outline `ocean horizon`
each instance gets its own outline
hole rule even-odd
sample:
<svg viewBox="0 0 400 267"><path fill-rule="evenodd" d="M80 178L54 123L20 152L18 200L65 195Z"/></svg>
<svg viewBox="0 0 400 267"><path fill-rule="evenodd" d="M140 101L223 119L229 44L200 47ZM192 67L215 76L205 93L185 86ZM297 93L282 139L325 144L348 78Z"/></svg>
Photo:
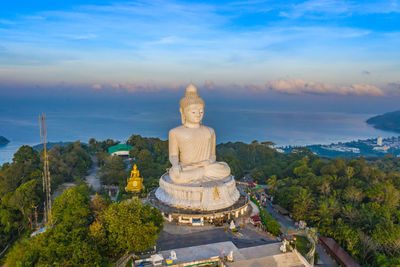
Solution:
<svg viewBox="0 0 400 267"><path fill-rule="evenodd" d="M48 142L75 141L87 142L92 137L102 141L109 138L124 142L133 134L139 134L146 137L156 137L166 140L170 129L181 124L178 106L179 97L165 100L151 100L131 97L132 99L119 101L105 100L89 102L72 100L40 102L36 101L29 106L22 101L15 103L5 103L0 110L0 134L11 141L8 145L0 147L0 164L11 161L14 153L23 145L35 145L41 143L38 115L42 112L46 113L47 119ZM211 99L206 100L206 108L203 124L215 129L218 143L234 142L239 141L249 143L254 140L263 141L271 141L280 146L293 145L326 144L371 138L395 136L397 134L378 130L369 125L365 121L377 113L342 111L344 112L305 110L305 111L291 110L287 108L280 110L272 105L240 105L241 102L227 100L222 104ZM14 106L7 109L7 105Z"/></svg>

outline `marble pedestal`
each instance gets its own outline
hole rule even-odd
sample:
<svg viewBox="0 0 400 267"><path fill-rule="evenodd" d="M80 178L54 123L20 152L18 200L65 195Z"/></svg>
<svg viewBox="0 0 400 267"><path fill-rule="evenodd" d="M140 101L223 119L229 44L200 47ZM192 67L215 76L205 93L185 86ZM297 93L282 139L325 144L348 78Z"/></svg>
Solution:
<svg viewBox="0 0 400 267"><path fill-rule="evenodd" d="M235 181L231 175L223 179L216 181L204 182L200 184L173 184L167 172L160 179L160 187L156 190L155 194L158 200L169 206L186 209L199 210L205 210L209 211L223 209L231 206L239 199L240 195L239 191L237 190Z"/></svg>

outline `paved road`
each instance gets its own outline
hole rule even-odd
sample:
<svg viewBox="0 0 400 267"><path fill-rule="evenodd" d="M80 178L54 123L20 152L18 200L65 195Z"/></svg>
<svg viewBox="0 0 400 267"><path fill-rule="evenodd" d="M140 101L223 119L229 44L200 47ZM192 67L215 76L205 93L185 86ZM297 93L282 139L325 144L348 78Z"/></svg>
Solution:
<svg viewBox="0 0 400 267"><path fill-rule="evenodd" d="M265 208L274 218L278 220L278 221L283 227L287 227L292 226L290 227L296 228L294 221L289 218L278 213L268 204L267 204ZM319 244L317 242L316 246L316 250L318 253L320 257L320 259L319 264L320 262L323 266L332 267L337 267L338 265L325 251L323 247Z"/></svg>
<svg viewBox="0 0 400 267"><path fill-rule="evenodd" d="M96 192L101 190L101 186L99 176L99 172L100 168L98 166L98 162L96 157L95 156L91 156L93 162L92 167L88 170L89 174L86 177L86 182L88 185L88 186L93 188Z"/></svg>

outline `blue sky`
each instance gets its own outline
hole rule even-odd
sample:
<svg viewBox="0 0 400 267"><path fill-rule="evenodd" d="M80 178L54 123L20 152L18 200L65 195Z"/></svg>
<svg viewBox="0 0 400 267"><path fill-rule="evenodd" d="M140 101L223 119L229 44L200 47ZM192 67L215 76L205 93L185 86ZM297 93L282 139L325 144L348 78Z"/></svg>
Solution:
<svg viewBox="0 0 400 267"><path fill-rule="evenodd" d="M191 80L200 87L215 90L257 93L301 94L370 96L384 98L400 94L400 1L341 1L331 0L285 1L100 1L14 1L4 2L0 11L0 93L9 93L10 87L15 92L26 90L33 93L48 90L98 91L117 92L125 91L131 93L181 89Z"/></svg>

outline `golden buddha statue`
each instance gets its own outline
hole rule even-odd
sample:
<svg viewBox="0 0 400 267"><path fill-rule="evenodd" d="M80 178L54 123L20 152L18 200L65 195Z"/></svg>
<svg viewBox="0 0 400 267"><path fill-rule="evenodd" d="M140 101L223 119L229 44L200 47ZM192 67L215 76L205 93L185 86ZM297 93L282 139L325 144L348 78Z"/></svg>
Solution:
<svg viewBox="0 0 400 267"><path fill-rule="evenodd" d="M135 163L134 166L130 176L127 180L127 185L125 188L126 192L132 193L135 192L140 192L143 188L143 178L140 178L140 172L137 168L137 166Z"/></svg>

